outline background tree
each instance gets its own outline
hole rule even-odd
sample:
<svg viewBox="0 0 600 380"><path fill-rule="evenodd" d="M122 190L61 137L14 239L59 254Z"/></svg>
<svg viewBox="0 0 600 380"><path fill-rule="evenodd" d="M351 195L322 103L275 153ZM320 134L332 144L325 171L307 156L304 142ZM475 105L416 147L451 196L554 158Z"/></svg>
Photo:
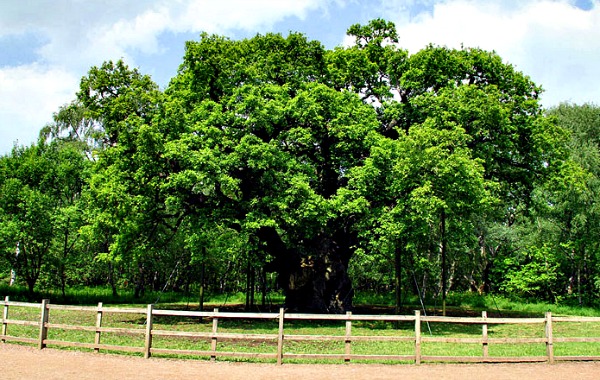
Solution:
<svg viewBox="0 0 600 380"><path fill-rule="evenodd" d="M6 193L0 202L0 224L3 258L10 262L27 284L30 294L33 292L44 265L52 265L58 272L63 292L65 284L66 263L71 257L72 250L78 235L78 220L77 201L81 193L85 177L85 158L80 150L72 145L58 142L47 144L42 139L37 144L26 148L15 147L11 154L0 159L0 189ZM17 259L14 252L18 243L20 253ZM58 233L60 238L55 238Z"/></svg>
<svg viewBox="0 0 600 380"><path fill-rule="evenodd" d="M132 264L132 278L127 279L135 285L136 296L143 292L152 262L160 261L152 257L164 253L171 241L181 218L167 211L165 201L161 196L162 179L168 171L164 169L165 161L161 159L163 138L157 124L151 123L160 113L161 93L149 77L127 67L122 61L105 63L100 67L93 67L87 76L82 79L77 102L84 107L88 119L95 120L100 125L95 134L96 143L101 149L96 150L97 159L89 183L88 213L89 225L86 232L99 245L98 259L107 262L112 273L116 264L124 261ZM115 280L111 275L111 286L116 294Z"/></svg>
<svg viewBox="0 0 600 380"><path fill-rule="evenodd" d="M559 283L562 289L567 289L567 295L575 296L579 304L593 302L594 296L600 290L598 268L598 232L599 212L597 195L600 189L600 108L592 104L574 105L565 103L549 110L548 114L555 118L559 124L569 131L570 137L567 147L567 158L563 163L560 171L540 193L546 200L544 206L545 216L549 217L555 233L548 236L556 236L556 255L563 264L561 269L565 276Z"/></svg>
<svg viewBox="0 0 600 380"><path fill-rule="evenodd" d="M443 222L447 220L446 207L425 207L424 215L430 222L419 226L415 210L409 211L405 222L394 222L397 227L384 229L391 235L382 237L368 231L368 225L363 227L364 234L381 239L396 252L396 282L399 287L401 257L411 257L403 264L425 262L428 269L422 275L424 281L429 274L442 277L439 290L443 298L453 280L467 280L472 288L486 288L496 250L491 250L484 234L492 225L510 225L521 216L514 213L529 209L534 185L556 167L561 157L555 154L555 142L560 142L561 130L545 119L538 101L539 88L527 77L502 61L496 54L476 49L455 50L441 47L430 46L412 56L396 48L397 37L384 21L376 20L366 26L353 26L349 31L356 37L356 46L349 49L336 49L334 64L342 74L352 69L338 63L359 58L369 67L377 68L378 74L353 78L351 88L362 94L370 94L362 99L376 107L382 135L393 140L403 140L416 125L428 124L431 141L435 145L435 130L461 129L466 136L462 145L470 158L472 169L482 165L482 177L478 179L476 170L465 171L483 186L472 188L467 197L455 198L452 191L463 187L460 176L455 177L440 195L442 199L458 199L464 210L473 211L459 214L459 227L449 234L444 233ZM390 163L378 177L369 178L375 183L366 194L372 205L383 204L386 211L404 204L419 204L407 201L408 195L398 188L393 193L388 190L382 192L381 185L395 180ZM454 249L463 254L454 255L447 267L458 268L457 259L469 257L469 262L484 262L480 270L468 264L469 271L446 277L443 262L448 250L448 239L453 240ZM442 181L440 172L423 170L413 172L415 182ZM384 211L382 221L374 225L387 224L391 216ZM413 153L407 161L417 165L419 155ZM434 202L436 198L426 191L424 199ZM381 51L379 56L370 55L369 51ZM431 255L439 245L440 255ZM411 236L411 230L421 232ZM430 149L444 149L441 145ZM436 267L442 270L430 273ZM475 244L483 249L477 250Z"/></svg>

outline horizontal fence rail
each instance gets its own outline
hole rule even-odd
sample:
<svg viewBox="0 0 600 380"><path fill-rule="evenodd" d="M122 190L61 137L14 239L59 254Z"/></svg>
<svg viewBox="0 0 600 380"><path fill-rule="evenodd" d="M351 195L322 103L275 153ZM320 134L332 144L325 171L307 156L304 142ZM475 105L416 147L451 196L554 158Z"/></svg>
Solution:
<svg viewBox="0 0 600 380"><path fill-rule="evenodd" d="M284 359L330 359L348 362L355 360L377 360L413 362L417 364L424 362L528 362L583 361L600 360L600 355L584 355L554 356L554 343L600 343L600 337L568 337L554 336L554 323L600 323L600 317L570 317L554 316L549 312L542 318L488 318L484 311L481 317L456 317L422 316L418 310L414 315L356 315L349 312L339 315L286 313L283 308L277 313L245 313L213 311L156 310L152 304L144 308L132 308L104 307L101 302L96 306L53 305L47 300L38 303L13 302L6 296L3 302L2 327L0 338L1 343L12 341L37 345L40 350L49 345L91 349L97 352L101 350L131 352L138 352L148 359L154 354L185 355L210 358L227 357L271 359L282 365ZM292 321L338 321L346 324L342 335L285 334L285 323ZM410 335L353 335L353 322L368 322L407 323L414 326ZM453 337L435 336L422 333L422 323L433 323L481 326L481 335L474 337ZM431 343L472 344L481 346L481 354L476 356L422 355L422 347ZM167 318L188 318L212 321L212 331L180 331L155 328L156 317ZM364 342L408 342L412 347L410 354L353 353L353 343ZM489 346L505 344L544 344L546 348L545 355L529 356L494 356L489 354ZM219 323L226 320L271 321L278 326L270 333L226 332L219 330ZM494 338L489 336L489 326L505 324L522 325L539 325L544 337L508 337ZM341 342L344 349L338 353L298 353L284 352L285 342ZM154 338L183 339L205 341L210 344L210 349L188 349L160 348L153 345ZM56 311L90 313L96 324L78 325L51 322L51 317ZM242 341L265 345L260 348L273 346L273 352L253 352L218 350L219 342ZM140 315L136 326L121 327L108 327L102 323L109 314L127 314ZM61 339L48 339L49 330L56 331L78 331L93 334L93 342L78 342ZM102 344L102 334L138 336L141 342L137 347L124 344ZM9 307L33 309L40 309L36 320L10 319ZM36 337L10 335L8 325L22 326L37 329Z"/></svg>

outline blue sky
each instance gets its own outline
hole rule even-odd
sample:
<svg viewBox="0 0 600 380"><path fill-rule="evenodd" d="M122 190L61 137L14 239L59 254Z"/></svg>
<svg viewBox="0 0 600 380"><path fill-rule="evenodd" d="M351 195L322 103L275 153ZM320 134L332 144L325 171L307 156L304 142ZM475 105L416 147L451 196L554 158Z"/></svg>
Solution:
<svg viewBox="0 0 600 380"><path fill-rule="evenodd" d="M62 105L74 99L79 81L92 65L100 65L104 61L122 58L130 65L151 76L161 87L165 87L181 62L185 41L196 39L202 31L224 35L234 39L250 37L258 33L299 31L331 48L347 43L345 32L353 23L365 23L374 18L382 18L395 22L400 36L400 46L414 53L429 43L454 47L467 46L495 50L503 59L528 75L546 90L541 100L547 108L564 101L600 104L600 0L218 0L0 0L0 154L7 154L15 143L27 146L36 140L39 130L52 120L52 114Z"/></svg>

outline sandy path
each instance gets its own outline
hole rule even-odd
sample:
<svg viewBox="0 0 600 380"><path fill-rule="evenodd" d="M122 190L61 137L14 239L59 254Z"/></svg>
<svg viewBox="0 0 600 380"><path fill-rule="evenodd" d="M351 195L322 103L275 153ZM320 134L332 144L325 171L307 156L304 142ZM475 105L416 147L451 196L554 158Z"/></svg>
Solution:
<svg viewBox="0 0 600 380"><path fill-rule="evenodd" d="M541 364L428 364L419 366L411 365L375 365L353 364L310 365L286 364L279 366L272 364L254 364L242 363L171 360L154 358L147 360L139 357L48 349L43 350L11 344L0 344L1 379L5 380L14 379L92 379L96 380L125 379L212 379L309 379L313 380L328 379L344 380L355 379L498 379L562 379L595 380L600 379L600 362Z"/></svg>

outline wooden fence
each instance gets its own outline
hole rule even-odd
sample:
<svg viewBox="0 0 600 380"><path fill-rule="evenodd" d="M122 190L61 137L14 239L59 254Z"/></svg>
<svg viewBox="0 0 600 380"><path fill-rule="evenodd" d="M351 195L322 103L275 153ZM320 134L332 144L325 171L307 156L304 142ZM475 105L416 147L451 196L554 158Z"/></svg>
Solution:
<svg viewBox="0 0 600 380"><path fill-rule="evenodd" d="M0 336L2 342L13 341L34 344L43 349L48 345L78 347L92 349L96 352L103 350L138 352L148 359L152 354L169 354L208 357L214 360L218 357L242 357L271 359L282 365L284 359L335 359L346 362L353 360L382 360L407 361L419 364L424 361L461 362L528 362L583 361L600 360L599 355L554 356L554 343L573 342L591 343L600 341L600 337L558 337L553 334L553 322L584 323L600 323L600 317L557 317L548 312L544 318L488 318L485 311L481 317L456 317L422 316L418 310L412 315L358 315L350 313L337 315L286 313L283 308L277 313L243 313L221 312L216 309L211 312L164 310L155 309L152 304L144 308L105 308L100 302L97 307L81 306L54 305L45 299L39 304L10 301L7 296L3 302L2 329ZM293 320L332 321L345 322L345 335L299 335L285 334L285 322ZM406 323L414 324L414 333L410 336L352 335L352 326L355 321ZM228 333L219 331L219 321L228 319L271 320L278 323L277 334ZM208 318L212 320L212 331L208 332L164 330L154 329L153 324L155 316L175 317ZM383 341L408 342L413 346L410 355L353 354L352 343L361 341ZM422 323L443 323L481 326L481 336L477 338L428 336L422 333ZM422 355L422 345L429 343L443 343L476 344L481 346L481 356L444 356ZM284 343L293 341L334 341L343 342L344 352L334 354L312 353L284 353ZM488 336L488 326L502 324L536 324L542 327L544 337L529 337L493 338ZM546 353L542 356L490 356L489 345L512 344L535 344L546 344ZM153 337L164 337L206 340L210 342L210 350L185 350L153 347ZM95 313L95 326L50 323L51 310L66 310ZM268 353L219 351L217 342L224 341L271 342L277 351ZM143 322L142 327L132 328L102 327L103 317L109 313L138 314ZM48 332L52 329L88 331L94 333L94 342L87 343L48 339ZM102 333L109 333L144 336L144 346L107 345L101 343ZM9 307L40 308L39 321L32 321L10 319ZM32 326L40 331L36 338L9 335L8 325Z"/></svg>

